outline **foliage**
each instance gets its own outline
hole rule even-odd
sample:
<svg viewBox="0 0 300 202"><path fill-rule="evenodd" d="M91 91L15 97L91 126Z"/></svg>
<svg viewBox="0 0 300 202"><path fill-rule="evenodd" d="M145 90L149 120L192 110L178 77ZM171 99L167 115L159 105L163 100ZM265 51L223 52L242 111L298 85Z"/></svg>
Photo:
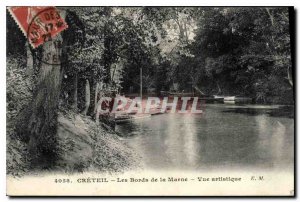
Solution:
<svg viewBox="0 0 300 202"><path fill-rule="evenodd" d="M7 173L16 176L20 176L29 170L30 165L30 161L26 145L23 141L24 137L21 137L16 134L16 126L20 118L21 113L31 100L32 96L32 86L33 81L31 76L26 75L25 62L25 58L21 57L17 57L13 58L9 57L7 60L7 73L6 77L7 81L7 89L6 93L7 101L6 113L7 119L7 124L6 128L7 134Z"/></svg>
<svg viewBox="0 0 300 202"><path fill-rule="evenodd" d="M217 86L222 86L223 93L249 96L255 97L258 102L273 102L269 99L275 96L283 96L288 89L292 95L292 89L287 80L287 73L291 68L289 24L288 12L288 8L263 8L259 9L255 8L198 8L196 39L191 46L191 52L195 55L194 64L204 69L205 74L200 75L202 81L208 78L208 81L215 83L212 93L217 93ZM290 95L285 102L291 102L292 99ZM208 83L203 84L207 86L212 86Z"/></svg>

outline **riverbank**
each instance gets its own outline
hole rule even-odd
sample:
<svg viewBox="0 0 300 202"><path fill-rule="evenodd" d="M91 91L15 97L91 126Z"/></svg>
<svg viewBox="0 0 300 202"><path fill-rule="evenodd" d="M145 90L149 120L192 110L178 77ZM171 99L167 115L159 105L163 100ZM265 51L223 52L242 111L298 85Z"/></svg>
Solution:
<svg viewBox="0 0 300 202"><path fill-rule="evenodd" d="M30 156L27 150L27 144L17 139L8 138L7 163L7 174L20 177L32 174L39 170L44 173L53 172L74 174L84 172L121 173L133 169L139 168L139 156L127 144L123 142L109 126L106 126L102 123L96 124L95 121L88 117L80 114L69 111L62 111L58 114L57 137L57 150L58 158L53 168L44 168L42 161L33 163L39 167L34 169L30 160Z"/></svg>
<svg viewBox="0 0 300 202"><path fill-rule="evenodd" d="M120 140L115 132L108 127L104 127L101 122L98 126L91 118L78 114L69 112L67 113L59 113L58 120L58 128L57 132L60 152L60 159L58 163L58 169L69 172L97 171L104 172L121 172L138 167L138 157L131 148Z"/></svg>
<svg viewBox="0 0 300 202"><path fill-rule="evenodd" d="M132 149L119 139L116 133L108 127L103 127L103 123L96 124L93 120L86 116L69 112L67 113L59 113L58 120L58 132L57 130L61 158L58 163L58 169L69 172L97 171L104 172L121 172L138 167L138 160L139 158Z"/></svg>

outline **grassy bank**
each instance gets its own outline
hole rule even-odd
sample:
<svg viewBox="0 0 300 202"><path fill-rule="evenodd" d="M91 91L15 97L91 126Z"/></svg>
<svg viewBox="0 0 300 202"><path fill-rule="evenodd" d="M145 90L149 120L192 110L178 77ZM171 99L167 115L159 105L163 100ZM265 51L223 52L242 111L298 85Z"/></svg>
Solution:
<svg viewBox="0 0 300 202"><path fill-rule="evenodd" d="M138 167L138 157L130 147L120 140L114 131L109 129L109 127L103 127L102 122L98 125L88 117L73 113L67 112L63 113L60 113L58 119L58 133L60 156L58 164L58 169L71 172L93 171L110 172L121 172Z"/></svg>
<svg viewBox="0 0 300 202"><path fill-rule="evenodd" d="M46 168L32 168L31 166L30 157L27 151L27 144L17 139L8 138L7 161L7 173L16 176L20 176L37 172L40 170L57 171L65 173L73 173L89 171L110 173L121 172L139 167L139 158L130 147L120 140L114 132L101 124L97 125L93 120L88 117L68 111L59 112L57 131L58 145L57 149L58 155L58 159L55 167L50 170Z"/></svg>

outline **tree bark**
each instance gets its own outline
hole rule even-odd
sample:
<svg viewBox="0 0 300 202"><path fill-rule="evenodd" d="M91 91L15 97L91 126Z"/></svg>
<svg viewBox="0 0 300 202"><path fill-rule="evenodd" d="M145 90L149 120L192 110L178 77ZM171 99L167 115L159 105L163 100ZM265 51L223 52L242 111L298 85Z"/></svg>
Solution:
<svg viewBox="0 0 300 202"><path fill-rule="evenodd" d="M76 112L77 111L78 105L78 73L76 72L74 76L73 85L73 99L72 110L73 108Z"/></svg>
<svg viewBox="0 0 300 202"><path fill-rule="evenodd" d="M33 70L33 57L32 53L30 49L30 45L27 41L25 45L26 49L27 59L26 71L26 75L28 76L33 75L34 71Z"/></svg>
<svg viewBox="0 0 300 202"><path fill-rule="evenodd" d="M29 120L27 131L29 134L29 151L31 155L32 161L34 167L50 167L54 165L57 158L57 140L56 136L57 124L57 116L58 104L60 92L61 80L62 80L61 73L61 65L51 65L51 62L54 63L50 58L49 65L41 61L41 64L37 86L34 92L32 103L30 107L31 115L29 115ZM53 41L49 41L43 45L43 53L56 53L57 55L61 55L61 50L55 48L54 43L62 39L61 37L57 36ZM46 54L43 54L44 59Z"/></svg>
<svg viewBox="0 0 300 202"><path fill-rule="evenodd" d="M21 132L29 137L28 149L33 169L34 168L49 168L55 165L58 156L57 149L57 115L62 77L61 71L62 73L61 65L57 64L57 59L61 57L62 53L62 48L57 46L57 43L62 43L63 39L62 39L61 33L51 40L42 45L43 56L40 63L37 81L36 88L34 89L33 98L31 104L27 107L26 120L24 120L19 124L24 126ZM59 14L64 18L65 12L63 11ZM31 65L31 58L29 57L28 65ZM55 57L49 57L49 55L55 55Z"/></svg>
<svg viewBox="0 0 300 202"><path fill-rule="evenodd" d="M103 90L103 83L101 82L98 87L99 93L99 101L97 101L97 102L95 105L96 112L95 119L97 124L99 123L99 119L101 107L101 103L97 103L102 99L101 98L103 95L102 88Z"/></svg>
<svg viewBox="0 0 300 202"><path fill-rule="evenodd" d="M274 18L272 14L271 13L269 8L266 8L267 14L269 15L272 27L273 25L274 27Z"/></svg>
<svg viewBox="0 0 300 202"><path fill-rule="evenodd" d="M85 91L85 108L82 113L84 115L86 115L88 111L90 104L90 87L89 80L86 80Z"/></svg>
<svg viewBox="0 0 300 202"><path fill-rule="evenodd" d="M289 67L287 69L287 78L289 82L289 83L293 88L293 79L292 74Z"/></svg>
<svg viewBox="0 0 300 202"><path fill-rule="evenodd" d="M100 83L96 82L95 89L95 93L94 104L94 108L93 112L96 113L97 109L98 96L99 84Z"/></svg>
<svg viewBox="0 0 300 202"><path fill-rule="evenodd" d="M223 91L221 89L218 82L216 82L218 89L217 95Z"/></svg>

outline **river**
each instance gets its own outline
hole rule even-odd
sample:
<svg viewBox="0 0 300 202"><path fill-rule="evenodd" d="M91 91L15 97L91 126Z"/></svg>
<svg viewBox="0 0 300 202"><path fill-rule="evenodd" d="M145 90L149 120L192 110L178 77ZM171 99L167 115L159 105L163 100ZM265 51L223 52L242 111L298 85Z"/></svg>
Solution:
<svg viewBox="0 0 300 202"><path fill-rule="evenodd" d="M169 113L136 120L126 123L118 124L115 129L118 133L122 135L122 140L135 150L140 156L144 167L148 169L168 170L173 169L197 170L218 169L293 169L294 164L294 111L293 107L269 105L240 105L212 104L206 104L203 108L203 114L173 114Z"/></svg>

